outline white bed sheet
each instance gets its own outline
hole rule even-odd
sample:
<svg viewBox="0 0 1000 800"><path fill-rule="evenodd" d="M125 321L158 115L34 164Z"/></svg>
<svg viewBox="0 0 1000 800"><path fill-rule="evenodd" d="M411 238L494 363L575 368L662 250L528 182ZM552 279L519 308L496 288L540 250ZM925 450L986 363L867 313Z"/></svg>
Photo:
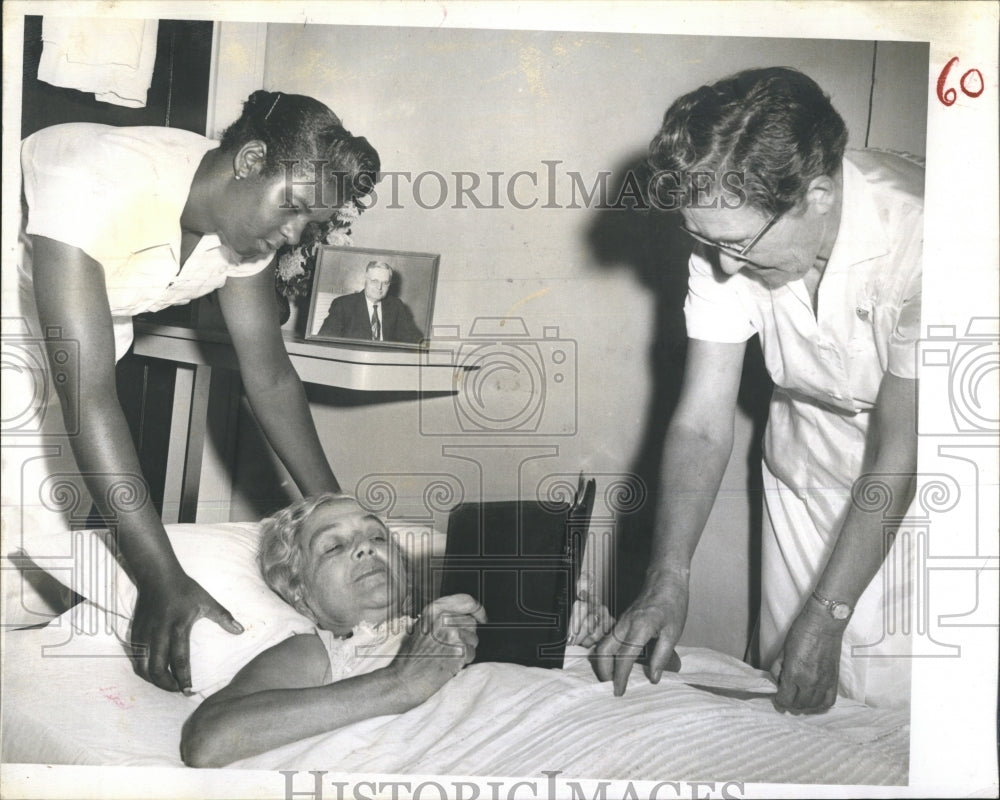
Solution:
<svg viewBox="0 0 1000 800"><path fill-rule="evenodd" d="M135 676L114 634L103 630L94 635L82 635L71 632L69 612L42 629L10 630L4 632L2 702L0 713L0 760L6 763L141 766L181 766L178 737L184 721L200 703L200 698L165 692Z"/></svg>
<svg viewBox="0 0 1000 800"><path fill-rule="evenodd" d="M580 650L571 649L565 670L544 670L497 664L470 666L426 703L402 716L381 717L283 747L233 766L247 768L434 775L542 776L543 771L560 770L560 777L647 780L729 780L776 783L904 784L907 778L908 718L907 710L875 709L843 700L826 715L797 717L775 713L768 699L739 700L707 693L683 681L752 690L768 685L761 674L733 659L708 650L682 649L682 676L667 674L653 687L637 667L624 698L613 698L610 685L597 682ZM160 691L133 675L126 660L105 655L114 643L112 634L70 638L64 626L6 633L2 714L2 761L9 763L181 766L178 749L181 725L200 700ZM71 645L77 657L64 657Z"/></svg>

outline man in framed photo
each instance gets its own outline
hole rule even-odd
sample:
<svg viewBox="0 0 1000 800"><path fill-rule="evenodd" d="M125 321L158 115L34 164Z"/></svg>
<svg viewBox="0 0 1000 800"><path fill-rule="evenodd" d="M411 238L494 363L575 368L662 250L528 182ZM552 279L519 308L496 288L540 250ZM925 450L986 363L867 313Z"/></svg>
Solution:
<svg viewBox="0 0 1000 800"><path fill-rule="evenodd" d="M373 260L366 265L364 287L361 291L341 296L334 299L319 332L321 336L361 340L415 344L423 340L424 335L417 325L410 309L400 298L388 294L394 274L394 268L384 261Z"/></svg>

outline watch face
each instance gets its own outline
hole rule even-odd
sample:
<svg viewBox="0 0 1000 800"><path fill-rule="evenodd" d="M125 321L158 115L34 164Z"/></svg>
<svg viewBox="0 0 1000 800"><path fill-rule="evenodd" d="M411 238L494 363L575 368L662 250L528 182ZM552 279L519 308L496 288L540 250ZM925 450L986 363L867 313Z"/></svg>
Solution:
<svg viewBox="0 0 1000 800"><path fill-rule="evenodd" d="M847 619L851 613L850 607L844 603L834 602L830 608L830 612L835 619L842 620Z"/></svg>

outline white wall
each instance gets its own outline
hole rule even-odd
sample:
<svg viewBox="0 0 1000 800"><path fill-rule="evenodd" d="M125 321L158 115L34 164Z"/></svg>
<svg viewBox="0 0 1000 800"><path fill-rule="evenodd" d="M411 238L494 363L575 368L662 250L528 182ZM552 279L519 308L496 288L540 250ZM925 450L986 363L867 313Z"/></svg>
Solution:
<svg viewBox="0 0 1000 800"><path fill-rule="evenodd" d="M602 170L617 171L643 153L669 103L683 91L746 67L781 64L804 69L828 90L852 132L851 145L863 146L868 113L873 43L389 28L351 28L272 24L267 29L264 88L312 95L330 105L353 132L367 136L382 156L383 170L442 173L451 184L446 204L436 209L420 208L407 182L401 180L398 209L383 194L355 227L357 246L436 252L442 254L434 323L467 333L476 317L520 316L536 340L546 327L557 327L562 349L574 357L577 391L549 382L544 431L528 436L487 437L461 433L452 396L426 400L310 389L315 419L344 488L366 487L366 475L388 473L401 493L391 514L419 517L427 513L422 493L432 474L453 474L468 498L508 498L531 493L552 474L584 471L601 476L601 490L635 465L658 409L650 409L654 365L684 338L679 314L684 264L672 264L672 275L657 274L658 253L630 254L628 236L615 247L613 237L593 238L596 224L618 227L620 218L586 208L482 209L455 207L454 172L504 172L503 182L520 169L539 175L540 187L534 196L523 178L521 197L547 199L546 160L558 160L557 203L570 203L568 171L578 171L590 184ZM752 420L741 412L734 456L696 558L691 612L684 640L741 656L747 639L752 505L748 497ZM256 443L245 440L234 508L236 518L259 516L263 498L273 497L271 462ZM525 388L508 376L485 387L491 401L517 408ZM925 87L926 69L909 72L898 63L892 79ZM908 115L908 127L923 130L925 110L905 105L892 113ZM424 200L437 198L437 182L426 178ZM420 424L437 426L451 435L424 436ZM555 346L542 341L538 351L547 359ZM676 379L676 371L666 370L666 383Z"/></svg>
<svg viewBox="0 0 1000 800"><path fill-rule="evenodd" d="M926 155L926 121L928 94L933 88L928 72L929 45L925 42L878 42L871 119L868 141L870 147L894 149L921 155Z"/></svg>

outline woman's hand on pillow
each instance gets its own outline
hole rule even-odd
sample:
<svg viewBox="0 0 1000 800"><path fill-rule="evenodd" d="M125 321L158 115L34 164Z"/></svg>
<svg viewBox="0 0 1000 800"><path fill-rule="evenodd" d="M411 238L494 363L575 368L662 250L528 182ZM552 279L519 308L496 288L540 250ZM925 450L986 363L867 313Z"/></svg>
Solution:
<svg viewBox="0 0 1000 800"><path fill-rule="evenodd" d="M477 624L486 622L485 611L475 599L465 594L443 596L427 606L402 644L393 662L387 669L394 672L402 685L416 704L422 703L459 672L463 666L474 659L478 639L476 631Z"/></svg>
<svg viewBox="0 0 1000 800"><path fill-rule="evenodd" d="M192 686L190 647L191 628L198 619L204 617L209 618L231 634L240 634L245 629L200 585L183 572L170 580L140 588L132 621L131 642L134 651L133 666L138 675L167 691L188 690Z"/></svg>

